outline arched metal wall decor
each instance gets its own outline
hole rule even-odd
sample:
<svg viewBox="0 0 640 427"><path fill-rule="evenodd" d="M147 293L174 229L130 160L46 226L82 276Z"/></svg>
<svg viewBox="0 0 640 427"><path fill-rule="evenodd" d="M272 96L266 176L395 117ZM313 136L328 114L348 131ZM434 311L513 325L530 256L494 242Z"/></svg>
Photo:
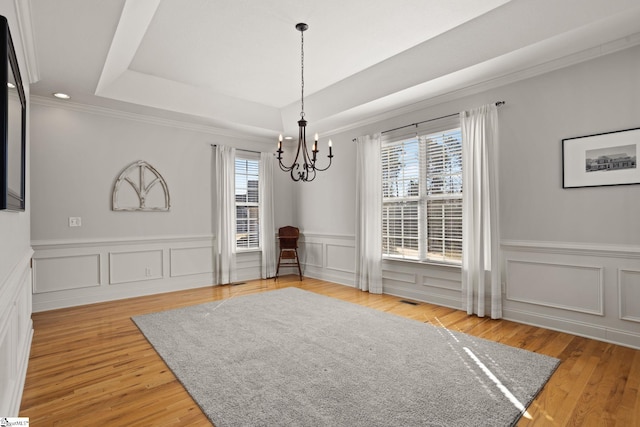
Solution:
<svg viewBox="0 0 640 427"><path fill-rule="evenodd" d="M125 168L115 182L112 193L112 209L115 211L170 211L170 197L168 187L165 180L155 168L145 161L136 161Z"/></svg>

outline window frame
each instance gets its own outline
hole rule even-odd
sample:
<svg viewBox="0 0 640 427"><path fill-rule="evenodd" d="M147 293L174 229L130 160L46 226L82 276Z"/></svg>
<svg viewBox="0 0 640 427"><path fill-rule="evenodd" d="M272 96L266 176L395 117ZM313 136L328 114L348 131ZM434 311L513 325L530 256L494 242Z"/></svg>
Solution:
<svg viewBox="0 0 640 427"><path fill-rule="evenodd" d="M455 116L426 123L412 127L399 129L383 134L381 153L384 161L384 149L390 146L406 144L407 141L415 140L417 144L419 170L417 174L418 181L418 196L396 197L385 197L385 172L381 170L383 181L383 201L382 205L383 227L381 231L383 241L382 254L383 260L462 267L462 203L463 191L438 195L429 195L427 189L427 145L425 141L427 136L455 130L460 131L460 125L459 116ZM459 257L454 258L445 256L446 249L444 244L440 253L445 255L436 257L430 256L428 227L429 221L428 215L429 201L454 200L458 202L453 204L451 208L459 210L459 217L454 215L453 220L460 221L459 234ZM412 202L417 202L417 234L418 246L414 256L403 254L393 254L389 251L385 252L385 242L392 237L389 232L390 226L385 215L385 209L389 209L394 202L401 204ZM463 167L461 163L463 140L460 132L460 173L454 175L460 179L461 186ZM456 239L446 238L445 227L440 235L448 242L455 241ZM450 248L453 243L449 243Z"/></svg>
<svg viewBox="0 0 640 427"><path fill-rule="evenodd" d="M234 181L235 213L235 232L236 252L243 252L261 251L261 227L259 215L260 205L260 169L262 166L260 160L260 154L241 150L236 150L234 162ZM247 246L238 246L239 225L244 220L247 224ZM249 177L254 177L258 183L255 196L257 201L250 201ZM238 201L238 195L239 183L243 183L246 190L246 201ZM256 217L253 218L257 225L257 230L253 231L251 225L252 218L250 212L253 207L256 211ZM241 207L247 207L247 215L246 219L239 219L238 210ZM239 173L238 166L240 162L245 162L245 166L244 173ZM258 168L252 169L248 166L254 163ZM252 235L257 243L254 245L251 244L252 240ZM249 172L255 170L254 174Z"/></svg>

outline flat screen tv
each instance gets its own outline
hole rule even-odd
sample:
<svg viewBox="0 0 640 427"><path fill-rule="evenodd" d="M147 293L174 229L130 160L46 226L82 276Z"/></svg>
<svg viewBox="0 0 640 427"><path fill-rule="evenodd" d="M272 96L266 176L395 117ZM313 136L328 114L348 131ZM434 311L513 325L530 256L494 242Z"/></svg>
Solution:
<svg viewBox="0 0 640 427"><path fill-rule="evenodd" d="M6 65L0 68L0 210L24 211L26 198L25 188L26 124L26 99L8 23L4 16L0 16L0 57L6 61Z"/></svg>

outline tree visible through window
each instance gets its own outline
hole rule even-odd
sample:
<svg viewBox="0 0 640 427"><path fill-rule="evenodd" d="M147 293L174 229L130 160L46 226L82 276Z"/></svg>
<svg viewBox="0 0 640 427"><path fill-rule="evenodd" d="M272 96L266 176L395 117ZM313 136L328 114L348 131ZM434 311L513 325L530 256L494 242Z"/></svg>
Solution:
<svg viewBox="0 0 640 427"><path fill-rule="evenodd" d="M383 141L382 148L383 216L383 255L392 258L460 263L462 254L462 144L460 128L440 132L393 140Z"/></svg>
<svg viewBox="0 0 640 427"><path fill-rule="evenodd" d="M251 249L260 247L259 234L259 159L246 158L238 153L235 162L235 190L236 212L236 244L238 249Z"/></svg>

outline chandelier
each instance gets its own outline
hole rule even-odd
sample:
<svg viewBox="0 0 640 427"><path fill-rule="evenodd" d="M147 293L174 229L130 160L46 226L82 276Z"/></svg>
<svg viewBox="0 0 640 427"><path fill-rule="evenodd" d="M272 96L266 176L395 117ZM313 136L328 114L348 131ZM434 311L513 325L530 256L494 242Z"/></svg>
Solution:
<svg viewBox="0 0 640 427"><path fill-rule="evenodd" d="M308 150L306 140L306 123L304 109L304 31L308 29L308 25L304 23L298 23L295 27L301 34L301 107L300 120L298 121L299 133L297 149L295 157L291 164L287 167L282 161L282 156L283 152L282 148L283 136L279 136L277 153L280 169L291 174L291 178L295 181L311 182L315 179L317 171L325 171L331 166L331 162L333 157L331 139L328 143L329 153L327 157L329 158L329 163L324 169L316 166L317 155L319 151L318 146L318 133L315 134L314 142L310 154Z"/></svg>

